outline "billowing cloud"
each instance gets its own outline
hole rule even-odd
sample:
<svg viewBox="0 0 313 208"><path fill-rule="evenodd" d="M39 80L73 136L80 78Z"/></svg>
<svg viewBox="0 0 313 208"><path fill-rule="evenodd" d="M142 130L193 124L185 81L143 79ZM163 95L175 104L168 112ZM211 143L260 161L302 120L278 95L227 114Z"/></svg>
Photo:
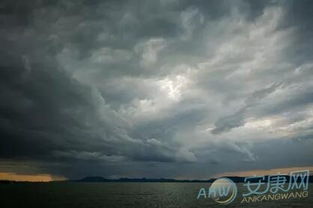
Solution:
<svg viewBox="0 0 313 208"><path fill-rule="evenodd" d="M228 1L187 1L181 0L161 1L61 1L46 2L35 1L4 1L0 3L1 12L0 55L0 134L0 172L14 172L22 174L46 174L74 178L90 175L102 175L106 177L157 177L202 178L226 172L306 166L312 166L313 105L312 82L313 74L312 49L312 3L305 1L281 2L271 1L253 2L244 0Z"/></svg>

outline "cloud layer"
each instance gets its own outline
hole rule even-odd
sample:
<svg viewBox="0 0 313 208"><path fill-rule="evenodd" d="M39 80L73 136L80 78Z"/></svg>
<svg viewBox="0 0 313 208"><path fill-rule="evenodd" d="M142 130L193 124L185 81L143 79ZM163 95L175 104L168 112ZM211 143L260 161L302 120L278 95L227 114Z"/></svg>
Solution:
<svg viewBox="0 0 313 208"><path fill-rule="evenodd" d="M3 1L0 5L0 69L0 133L0 171L6 172L54 174L74 178L90 175L102 175L106 177L154 177L203 178L225 172L313 165L312 157L313 137L313 83L312 4L308 1L266 1L258 2L244 1L183 1L175 0L163 1L60 1L46 2L33 0L25 2Z"/></svg>

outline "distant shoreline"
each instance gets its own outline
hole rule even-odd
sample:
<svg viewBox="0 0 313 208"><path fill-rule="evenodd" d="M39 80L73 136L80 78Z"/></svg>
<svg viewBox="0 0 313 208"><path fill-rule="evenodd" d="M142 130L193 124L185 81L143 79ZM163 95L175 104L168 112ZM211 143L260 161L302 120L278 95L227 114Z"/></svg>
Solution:
<svg viewBox="0 0 313 208"><path fill-rule="evenodd" d="M100 176L90 176L80 179L76 180L72 180L50 181L24 181L4 180L0 180L0 184L4 184L25 183L66 183L70 182L79 183L109 183L107 182L116 183L120 182L131 183L183 183L212 183L217 178L206 179L208 180L194 179L187 180L182 179L182 180L178 179L158 178L128 178L110 179L104 178ZM243 183L245 178L246 177L230 176L223 176L230 179L234 182L237 183ZM309 183L313 183L313 177L312 174L309 178ZM287 174L286 177L290 177Z"/></svg>

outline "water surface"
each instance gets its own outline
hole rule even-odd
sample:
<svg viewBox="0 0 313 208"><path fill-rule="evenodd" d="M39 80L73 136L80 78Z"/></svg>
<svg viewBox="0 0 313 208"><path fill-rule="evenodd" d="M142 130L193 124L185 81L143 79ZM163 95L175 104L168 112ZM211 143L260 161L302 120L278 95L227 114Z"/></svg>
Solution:
<svg viewBox="0 0 313 208"><path fill-rule="evenodd" d="M313 185L310 183L309 194L308 198L260 202L245 204L241 204L240 195L235 201L228 205L220 205L210 199L203 199L197 200L198 191L202 186L207 188L211 185L207 183L24 183L17 184L0 184L1 207L6 208L14 207L25 208L30 207L34 208L38 207L43 208L131 208L203 208L239 207L268 208L309 208L313 207L313 198L310 194L310 190L313 190Z"/></svg>

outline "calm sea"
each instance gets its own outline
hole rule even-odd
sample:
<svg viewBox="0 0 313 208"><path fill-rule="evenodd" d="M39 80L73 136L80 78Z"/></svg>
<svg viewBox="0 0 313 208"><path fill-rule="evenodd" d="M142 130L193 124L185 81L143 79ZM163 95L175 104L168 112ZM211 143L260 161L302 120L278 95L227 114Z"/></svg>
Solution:
<svg viewBox="0 0 313 208"><path fill-rule="evenodd" d="M240 204L241 200L239 196L235 201L228 205L220 205L210 199L203 199L197 200L198 191L202 187L208 188L210 184L200 183L30 183L26 184L0 184L0 208L6 208L17 207L22 208L35 207L46 208L127 208L203 208L226 207L281 208L313 208L313 198L310 194L311 189L313 193L313 185L310 184L308 197L301 199L293 199Z"/></svg>

